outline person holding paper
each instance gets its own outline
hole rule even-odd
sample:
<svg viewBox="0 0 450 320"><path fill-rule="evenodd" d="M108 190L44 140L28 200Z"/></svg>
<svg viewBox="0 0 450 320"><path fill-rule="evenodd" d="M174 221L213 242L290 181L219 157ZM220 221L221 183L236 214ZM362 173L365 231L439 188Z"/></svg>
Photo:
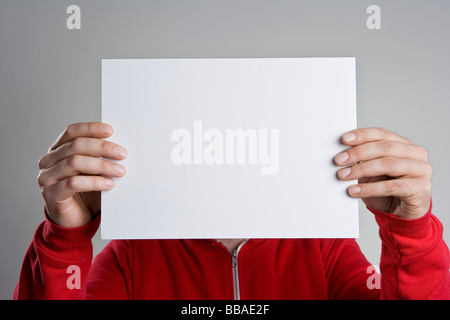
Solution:
<svg viewBox="0 0 450 320"><path fill-rule="evenodd" d="M114 188L114 178L125 176L126 167L108 160L123 160L128 153L124 147L104 140L112 135L113 127L103 123L76 123L67 127L39 163L40 173L38 179L45 202L46 219L38 228L24 260L14 299L299 299L450 299L450 253L442 237L443 226L431 212L431 169L425 149L394 133L380 128L355 129L342 136L342 143L349 148L335 157L338 178L342 180L359 179L358 183L348 188L349 196L362 199L379 223L382 246L380 288L374 288L369 285L367 271L370 266L354 239L231 239L179 240L112 240L92 263L92 237L99 227L100 191ZM70 285L71 270L77 270L76 286Z"/></svg>

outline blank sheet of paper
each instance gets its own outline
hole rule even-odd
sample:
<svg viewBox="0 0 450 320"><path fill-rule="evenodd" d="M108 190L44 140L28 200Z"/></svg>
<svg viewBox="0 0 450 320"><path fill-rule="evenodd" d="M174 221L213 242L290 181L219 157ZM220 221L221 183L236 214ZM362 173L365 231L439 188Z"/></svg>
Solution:
<svg viewBox="0 0 450 320"><path fill-rule="evenodd" d="M114 134L109 140L127 147L128 158L120 162L127 167L127 175L116 180L115 189L102 193L102 214L101 231L103 239L237 238L358 238L358 200L350 198L345 191L354 182L339 181L336 176L338 168L333 161L335 155L347 148L340 143L341 134L356 128L355 58L257 58L250 59L102 59L102 121L114 126Z"/></svg>

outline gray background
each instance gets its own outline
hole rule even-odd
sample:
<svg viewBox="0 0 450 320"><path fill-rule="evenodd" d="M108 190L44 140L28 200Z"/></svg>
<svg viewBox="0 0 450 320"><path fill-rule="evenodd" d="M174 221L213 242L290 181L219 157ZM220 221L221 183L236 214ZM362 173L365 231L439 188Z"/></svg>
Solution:
<svg viewBox="0 0 450 320"><path fill-rule="evenodd" d="M0 0L0 266L0 299L10 299L17 282L23 257L37 226L43 219L43 203L36 179L38 173L37 162L68 123L100 120L101 93L100 62L102 58L273 57L310 57L355 56L357 60L358 127L380 126L407 137L428 150L430 162L433 166L433 190L434 212L444 224L444 239L450 244L448 184L450 180L449 151L450 125L450 44L448 40L450 28L450 4L449 0L419 1L285 1L281 0L197 1L12 1ZM379 264L380 248L378 229L372 215L360 202L361 235L358 241L367 257L373 264ZM382 30L368 30L366 26L366 8L372 4L380 5L382 15ZM81 30L67 30L66 25L66 9L72 3L81 7ZM95 255L108 242L100 240L98 232L94 240Z"/></svg>

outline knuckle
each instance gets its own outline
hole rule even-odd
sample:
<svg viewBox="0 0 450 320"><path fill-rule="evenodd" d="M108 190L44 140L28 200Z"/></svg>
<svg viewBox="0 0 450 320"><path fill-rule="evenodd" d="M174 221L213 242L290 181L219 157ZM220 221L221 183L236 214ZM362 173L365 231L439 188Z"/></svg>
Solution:
<svg viewBox="0 0 450 320"><path fill-rule="evenodd" d="M69 157L67 161L67 166L73 169L75 169L79 167L81 160L81 156L77 155L73 155Z"/></svg>
<svg viewBox="0 0 450 320"><path fill-rule="evenodd" d="M77 183L77 179L74 178L76 177L69 177L68 179L67 177L66 183L66 187L70 190L74 190L76 189L78 184Z"/></svg>
<svg viewBox="0 0 450 320"><path fill-rule="evenodd" d="M90 132L96 129L96 127L95 122L90 122L88 123L87 124L87 131Z"/></svg>
<svg viewBox="0 0 450 320"><path fill-rule="evenodd" d="M41 189L41 194L43 198L47 200L51 198L51 193L49 188L44 188L46 187L42 188Z"/></svg>
<svg viewBox="0 0 450 320"><path fill-rule="evenodd" d="M73 134L74 128L75 127L74 124L71 124L67 125L63 132L63 135L67 136L71 136Z"/></svg>
<svg viewBox="0 0 450 320"><path fill-rule="evenodd" d="M93 176L92 179L91 183L92 183L93 190L99 190L101 189L103 185L102 181L103 179L99 177L95 176Z"/></svg>
<svg viewBox="0 0 450 320"><path fill-rule="evenodd" d="M396 158L390 157L387 157L383 158L383 164L385 167L395 171L398 167L399 166L399 162Z"/></svg>
<svg viewBox="0 0 450 320"><path fill-rule="evenodd" d="M361 163L356 164L352 166L351 167L351 174L354 176L359 176L364 174L367 164L365 162L361 162Z"/></svg>
<svg viewBox="0 0 450 320"><path fill-rule="evenodd" d="M352 157L356 159L361 159L362 156L364 151L362 146L358 145L359 146L356 146L351 149L350 156L354 156Z"/></svg>
<svg viewBox="0 0 450 320"><path fill-rule="evenodd" d="M369 183L368 184L364 184L362 189L364 194L369 195L369 196L373 194L375 192L375 188L373 184Z"/></svg>
<svg viewBox="0 0 450 320"><path fill-rule="evenodd" d="M111 143L107 141L103 140L101 140L101 142L100 146L102 154L106 154L111 153L112 149Z"/></svg>
<svg viewBox="0 0 450 320"><path fill-rule="evenodd" d="M407 144L411 144L412 146L413 142L411 139L405 137L402 137L405 141Z"/></svg>
<svg viewBox="0 0 450 320"><path fill-rule="evenodd" d="M70 142L70 148L73 154L77 154L81 152L82 147L83 143L83 139L81 138L76 138Z"/></svg>
<svg viewBox="0 0 450 320"><path fill-rule="evenodd" d="M374 127L372 131L373 131L374 136L376 136L382 138L387 137L385 136L389 133L388 132L385 128L379 127Z"/></svg>
<svg viewBox="0 0 450 320"><path fill-rule="evenodd" d="M360 129L356 129L358 130L354 133L357 135L358 139L359 140L366 141L368 137L369 134L368 133L370 130L370 128L362 128Z"/></svg>
<svg viewBox="0 0 450 320"><path fill-rule="evenodd" d="M431 164L429 163L425 163L426 171L428 177L431 177L432 176L433 168Z"/></svg>
<svg viewBox="0 0 450 320"><path fill-rule="evenodd" d="M393 193L397 190L399 186L397 181L395 180L387 180L385 183L385 188L388 194L392 194Z"/></svg>
<svg viewBox="0 0 450 320"><path fill-rule="evenodd" d="M92 134L97 133L101 127L100 123L96 122L91 122L87 123L87 131Z"/></svg>
<svg viewBox="0 0 450 320"><path fill-rule="evenodd" d="M39 186L43 187L44 185L45 187L45 181L43 173L45 171L41 170L40 170L38 175L37 178L37 179Z"/></svg>
<svg viewBox="0 0 450 320"><path fill-rule="evenodd" d="M383 154L391 154L394 148L392 142L388 141L383 141L379 143L382 150Z"/></svg>
<svg viewBox="0 0 450 320"><path fill-rule="evenodd" d="M431 178L428 178L424 179L422 183L423 183L423 186L427 192L428 193L430 194L431 192L432 186L432 182Z"/></svg>
<svg viewBox="0 0 450 320"><path fill-rule="evenodd" d="M38 168L41 169L45 168L45 162L47 161L47 157L46 155L42 157L41 157L38 162Z"/></svg>
<svg viewBox="0 0 450 320"><path fill-rule="evenodd" d="M395 188L393 183L389 180L387 181L386 181L384 185L385 185L385 188L388 194L391 194L394 190Z"/></svg>
<svg viewBox="0 0 450 320"><path fill-rule="evenodd" d="M424 147L420 146L416 146L417 148L417 150L421 157L422 158L426 161L428 161L428 153L426 149Z"/></svg>

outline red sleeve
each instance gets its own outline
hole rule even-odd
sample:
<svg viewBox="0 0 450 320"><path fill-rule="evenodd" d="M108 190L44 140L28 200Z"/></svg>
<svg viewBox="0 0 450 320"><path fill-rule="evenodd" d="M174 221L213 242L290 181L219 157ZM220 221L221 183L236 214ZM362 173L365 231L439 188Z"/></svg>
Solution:
<svg viewBox="0 0 450 320"><path fill-rule="evenodd" d="M381 299L450 299L450 252L443 239L443 227L441 223L431 212L431 206L429 210L422 218L411 220L402 219L390 214L368 208L373 213L380 228L379 232L382 243L382 252L380 266L382 276L381 289Z"/></svg>
<svg viewBox="0 0 450 320"><path fill-rule="evenodd" d="M100 221L99 216L86 225L76 228L64 228L55 224L48 217L38 227L24 258L19 280L13 295L13 299L80 299L85 296L86 288L85 281L91 266L93 251L91 240L98 228Z"/></svg>
<svg viewBox="0 0 450 320"><path fill-rule="evenodd" d="M321 241L325 272L328 288L328 298L334 300L378 300L380 296L380 290L376 286L372 286L368 284L374 276L379 282L379 275L372 272L372 266L367 260L361 251L359 246L354 239L324 239Z"/></svg>
<svg viewBox="0 0 450 320"><path fill-rule="evenodd" d="M95 258L87 279L87 286L86 299L93 300L124 300L133 299L132 290L132 277L131 270L133 270L132 249L129 241L125 240L112 240Z"/></svg>

